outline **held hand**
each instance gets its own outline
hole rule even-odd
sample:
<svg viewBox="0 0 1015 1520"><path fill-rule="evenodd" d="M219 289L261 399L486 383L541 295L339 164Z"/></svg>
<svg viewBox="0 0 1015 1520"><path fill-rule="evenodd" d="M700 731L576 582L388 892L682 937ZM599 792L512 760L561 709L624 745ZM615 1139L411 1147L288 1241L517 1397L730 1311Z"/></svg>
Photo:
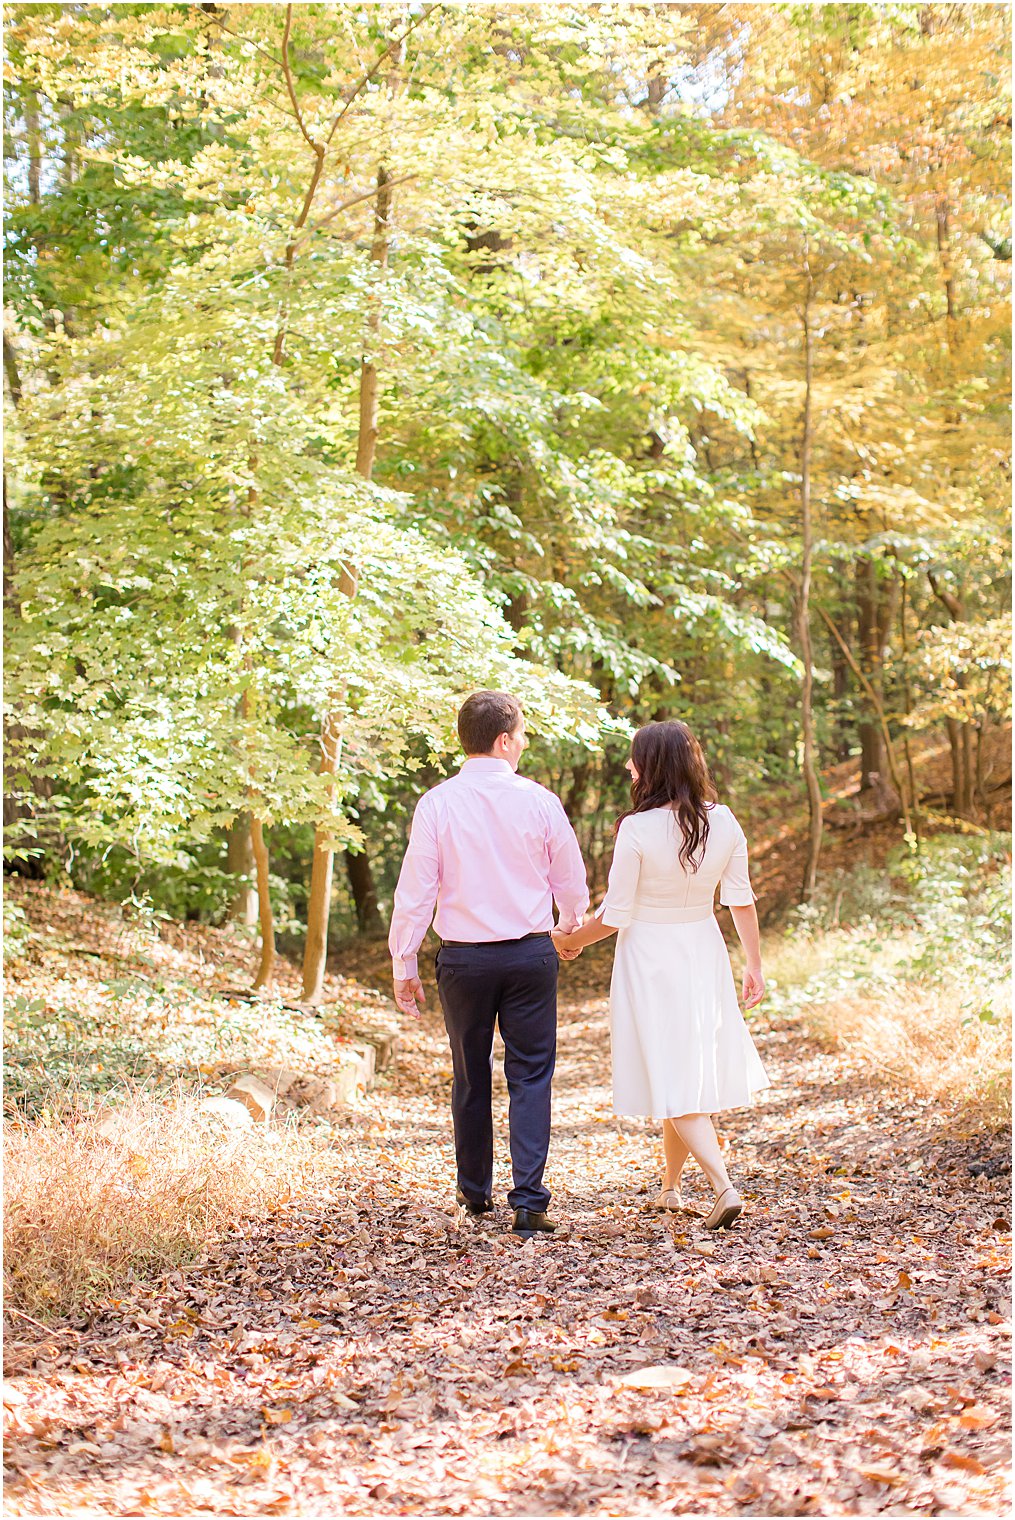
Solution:
<svg viewBox="0 0 1015 1520"><path fill-rule="evenodd" d="M743 976L742 988L745 1008L749 1009L758 1006L765 996L765 980L760 967L753 969L746 969Z"/></svg>
<svg viewBox="0 0 1015 1520"><path fill-rule="evenodd" d="M425 994L419 976L402 980L394 979L394 999L400 1010L418 1019L420 1015L420 1006L425 1006Z"/></svg>
<svg viewBox="0 0 1015 1520"><path fill-rule="evenodd" d="M560 958L565 961L570 961L578 957L581 953L581 948L571 948L569 944L570 934L558 928L551 930L551 937L555 948Z"/></svg>

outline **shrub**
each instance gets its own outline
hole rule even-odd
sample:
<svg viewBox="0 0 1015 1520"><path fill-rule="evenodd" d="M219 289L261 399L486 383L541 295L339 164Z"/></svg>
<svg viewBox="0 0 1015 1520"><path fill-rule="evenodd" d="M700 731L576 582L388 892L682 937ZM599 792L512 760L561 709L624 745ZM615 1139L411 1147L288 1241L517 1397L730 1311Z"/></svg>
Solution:
<svg viewBox="0 0 1015 1520"><path fill-rule="evenodd" d="M884 1076L914 1091L963 1106L969 1119L996 1126L1010 1119L1011 969L1010 835L977 837L938 836L925 841L919 853L896 852L886 873L874 874L865 868L826 886L823 896L803 909L769 958L773 1011L798 1016L821 1039L843 1047Z"/></svg>
<svg viewBox="0 0 1015 1520"><path fill-rule="evenodd" d="M197 1108L198 1099L180 1089L169 1097L149 1091L135 1092L120 1108L57 1118L45 1109L37 1123L4 1122L4 1283L7 1305L39 1317L72 1312L142 1279L150 1279L194 1256L211 1235L246 1217L264 1214L285 1204L312 1171L326 1163L315 1134L292 1123L280 1129L258 1125L233 1131Z"/></svg>

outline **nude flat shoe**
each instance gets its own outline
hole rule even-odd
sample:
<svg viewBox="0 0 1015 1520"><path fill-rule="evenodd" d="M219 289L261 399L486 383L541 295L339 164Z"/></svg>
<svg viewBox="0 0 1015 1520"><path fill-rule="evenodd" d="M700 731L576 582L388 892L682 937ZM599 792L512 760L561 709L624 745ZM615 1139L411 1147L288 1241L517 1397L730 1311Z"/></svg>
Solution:
<svg viewBox="0 0 1015 1520"><path fill-rule="evenodd" d="M654 1201L654 1208L672 1211L682 1211L684 1206L680 1189L663 1189Z"/></svg>
<svg viewBox="0 0 1015 1520"><path fill-rule="evenodd" d="M735 1188L731 1186L723 1191L716 1199L712 1210L702 1222L704 1228L711 1230L730 1227L743 1211L743 1201Z"/></svg>

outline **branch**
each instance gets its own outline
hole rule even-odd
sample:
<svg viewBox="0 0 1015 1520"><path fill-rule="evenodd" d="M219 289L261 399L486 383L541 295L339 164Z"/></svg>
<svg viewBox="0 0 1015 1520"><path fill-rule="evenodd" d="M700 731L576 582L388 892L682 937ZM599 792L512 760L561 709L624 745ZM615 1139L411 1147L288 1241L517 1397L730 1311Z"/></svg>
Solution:
<svg viewBox="0 0 1015 1520"><path fill-rule="evenodd" d="M380 55L373 66L355 88L333 121L325 142L329 146L337 128L354 102L370 82L391 53L402 44L415 29L426 21L438 9L438 5L430 5L410 25L404 33L394 39Z"/></svg>
<svg viewBox="0 0 1015 1520"><path fill-rule="evenodd" d="M289 41L292 23L293 5L289 4L286 8L286 16L282 41L282 56L281 60L288 93L300 131L313 150L320 156L323 151L320 146L310 135L305 126L298 102L289 61Z"/></svg>
<svg viewBox="0 0 1015 1520"><path fill-rule="evenodd" d="M20 407L22 399L22 386L16 353L13 344L5 332L3 338L3 349L4 371L11 394L12 401L16 409Z"/></svg>
<svg viewBox="0 0 1015 1520"><path fill-rule="evenodd" d="M963 621L963 610L961 600L939 583L934 572L928 569L927 573L929 583L934 594L944 605L954 621Z"/></svg>
<svg viewBox="0 0 1015 1520"><path fill-rule="evenodd" d="M212 24L218 26L222 31L238 40L242 41L266 58L277 67L280 63L280 60L252 40L229 28L221 21L217 15L212 15L211 20Z"/></svg>
<svg viewBox="0 0 1015 1520"><path fill-rule="evenodd" d="M343 212L360 203L376 196L381 188L387 189L415 180L418 176L414 174L408 174L387 182L383 187L376 185L369 190L358 194L334 208L317 223L309 229L296 245L297 249L301 248L314 234Z"/></svg>

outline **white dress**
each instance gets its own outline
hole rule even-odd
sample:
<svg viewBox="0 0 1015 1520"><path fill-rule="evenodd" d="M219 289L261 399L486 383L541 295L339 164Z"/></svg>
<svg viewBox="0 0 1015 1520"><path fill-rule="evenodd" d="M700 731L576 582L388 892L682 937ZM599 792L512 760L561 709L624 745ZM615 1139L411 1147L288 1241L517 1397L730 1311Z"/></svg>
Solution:
<svg viewBox="0 0 1015 1520"><path fill-rule="evenodd" d="M667 807L628 816L619 828L606 898L597 913L605 924L619 929L611 986L612 1063L615 1113L660 1119L746 1106L770 1083L740 1011L728 951L713 910L716 886L721 883L720 902L729 907L752 904L745 833L728 807L717 804L709 809L710 828L704 855L696 871L686 868L677 855L683 837L675 813Z"/></svg>

